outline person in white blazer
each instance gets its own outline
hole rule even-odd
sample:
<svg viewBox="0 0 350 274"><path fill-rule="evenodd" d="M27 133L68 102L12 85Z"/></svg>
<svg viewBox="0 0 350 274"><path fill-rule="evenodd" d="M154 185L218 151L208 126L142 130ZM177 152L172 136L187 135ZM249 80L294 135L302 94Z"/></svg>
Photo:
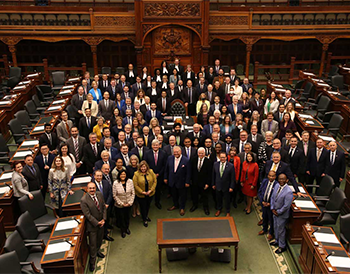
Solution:
<svg viewBox="0 0 350 274"><path fill-rule="evenodd" d="M87 100L84 101L82 107L82 112L84 116L86 116L85 111L87 108L91 109L91 116L96 117L98 113L98 107L97 102L93 100L93 96L90 94L87 95Z"/></svg>

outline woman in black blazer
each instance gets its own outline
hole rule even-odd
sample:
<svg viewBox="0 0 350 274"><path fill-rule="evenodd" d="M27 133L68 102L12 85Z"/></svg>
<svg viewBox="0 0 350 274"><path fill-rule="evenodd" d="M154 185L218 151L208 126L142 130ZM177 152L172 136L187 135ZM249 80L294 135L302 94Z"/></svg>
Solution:
<svg viewBox="0 0 350 274"><path fill-rule="evenodd" d="M213 67L209 67L208 73L206 73L206 79L208 83L209 84L213 84L213 82L215 75L214 69Z"/></svg>
<svg viewBox="0 0 350 274"><path fill-rule="evenodd" d="M203 129L204 126L208 124L208 120L210 115L209 114L209 110L207 104L202 104L201 109L200 107L200 112L198 114L197 119L197 123L201 125L202 129Z"/></svg>

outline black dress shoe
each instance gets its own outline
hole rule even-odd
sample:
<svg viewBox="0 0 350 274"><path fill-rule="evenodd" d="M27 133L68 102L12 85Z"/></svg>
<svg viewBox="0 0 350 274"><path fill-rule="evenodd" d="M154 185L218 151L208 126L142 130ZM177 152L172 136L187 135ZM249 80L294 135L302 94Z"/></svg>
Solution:
<svg viewBox="0 0 350 274"><path fill-rule="evenodd" d="M122 232L121 235L122 238L125 238L126 237L126 233L124 232Z"/></svg>
<svg viewBox="0 0 350 274"><path fill-rule="evenodd" d="M270 242L270 245L274 246L278 246L278 242L276 241L272 241L274 242Z"/></svg>
<svg viewBox="0 0 350 274"><path fill-rule="evenodd" d="M148 222L146 221L142 223L144 224L143 225L146 227L148 227Z"/></svg>
<svg viewBox="0 0 350 274"><path fill-rule="evenodd" d="M285 250L286 252L286 248L278 248L275 252L276 254L280 254L284 252Z"/></svg>
<svg viewBox="0 0 350 274"><path fill-rule="evenodd" d="M158 209L162 209L162 207L160 203L155 203L155 205Z"/></svg>
<svg viewBox="0 0 350 274"><path fill-rule="evenodd" d="M190 210L190 212L194 212L198 207L199 206L193 205Z"/></svg>
<svg viewBox="0 0 350 274"><path fill-rule="evenodd" d="M92 272L94 272L95 268L95 265L90 265L89 267L89 271Z"/></svg>
<svg viewBox="0 0 350 274"><path fill-rule="evenodd" d="M146 218L147 222L151 222L151 219L148 217Z"/></svg>
<svg viewBox="0 0 350 274"><path fill-rule="evenodd" d="M204 211L205 214L208 215L210 214L209 209L207 208L205 208Z"/></svg>
<svg viewBox="0 0 350 274"><path fill-rule="evenodd" d="M102 258L106 257L105 256L102 252L98 251L97 253L97 257Z"/></svg>
<svg viewBox="0 0 350 274"><path fill-rule="evenodd" d="M131 234L131 230L130 232L129 227L126 231L126 234L130 235Z"/></svg>
<svg viewBox="0 0 350 274"><path fill-rule="evenodd" d="M111 237L109 236L104 237L105 240L109 241L113 241L115 240Z"/></svg>

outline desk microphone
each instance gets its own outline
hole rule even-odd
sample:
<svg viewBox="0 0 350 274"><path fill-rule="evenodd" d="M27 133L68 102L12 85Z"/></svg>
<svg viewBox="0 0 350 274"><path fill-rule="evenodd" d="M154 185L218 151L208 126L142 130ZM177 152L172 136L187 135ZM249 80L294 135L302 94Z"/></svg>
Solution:
<svg viewBox="0 0 350 274"><path fill-rule="evenodd" d="M82 223L80 221L75 218L77 217L73 217L73 218L78 224Z"/></svg>
<svg viewBox="0 0 350 274"><path fill-rule="evenodd" d="M66 239L64 239L66 243L70 244L71 247L74 247L74 245Z"/></svg>
<svg viewBox="0 0 350 274"><path fill-rule="evenodd" d="M317 229L313 231L311 235L313 236L315 232L317 232L321 230L321 228L319 226Z"/></svg>
<svg viewBox="0 0 350 274"><path fill-rule="evenodd" d="M85 189L81 188L81 189L84 193L88 193L87 192Z"/></svg>
<svg viewBox="0 0 350 274"><path fill-rule="evenodd" d="M328 257L335 255L335 253L333 250L331 253L326 256L325 260L328 260Z"/></svg>
<svg viewBox="0 0 350 274"><path fill-rule="evenodd" d="M12 189L12 186L7 183L4 184L11 189Z"/></svg>

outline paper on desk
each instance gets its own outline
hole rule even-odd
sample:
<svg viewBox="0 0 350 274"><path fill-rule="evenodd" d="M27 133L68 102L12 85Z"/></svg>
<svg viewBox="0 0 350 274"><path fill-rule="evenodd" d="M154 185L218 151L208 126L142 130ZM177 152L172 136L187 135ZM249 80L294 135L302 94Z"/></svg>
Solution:
<svg viewBox="0 0 350 274"><path fill-rule="evenodd" d="M302 107L300 103L296 103L296 107Z"/></svg>
<svg viewBox="0 0 350 274"><path fill-rule="evenodd" d="M66 85L68 86L63 86L62 88L63 90L68 89L74 88L74 85Z"/></svg>
<svg viewBox="0 0 350 274"><path fill-rule="evenodd" d="M337 238L334 234L327 233L315 232L314 235L317 241L331 243L339 243L338 239Z"/></svg>
<svg viewBox="0 0 350 274"><path fill-rule="evenodd" d="M325 83L318 83L319 86L331 87L327 84Z"/></svg>
<svg viewBox="0 0 350 274"><path fill-rule="evenodd" d="M46 250L45 255L57 253L64 252L68 251L71 247L71 245L66 242L62 242L60 243L50 244L48 245Z"/></svg>
<svg viewBox="0 0 350 274"><path fill-rule="evenodd" d="M59 94L61 95L68 94L73 90L68 89L68 90L61 91Z"/></svg>
<svg viewBox="0 0 350 274"><path fill-rule="evenodd" d="M12 189L10 187L6 186L4 187L0 187L0 195L1 195L10 191Z"/></svg>
<svg viewBox="0 0 350 274"><path fill-rule="evenodd" d="M12 173L14 172L6 172L8 173L4 173L0 178L0 180L3 180L12 178Z"/></svg>
<svg viewBox="0 0 350 274"><path fill-rule="evenodd" d="M25 85L30 83L32 81L29 80L27 81L23 81L17 84L20 85Z"/></svg>
<svg viewBox="0 0 350 274"><path fill-rule="evenodd" d="M275 87L279 87L283 88L283 86L279 84L270 83L271 85Z"/></svg>
<svg viewBox="0 0 350 274"><path fill-rule="evenodd" d="M65 102L65 99L60 99L62 100L56 100L52 102L53 105L57 104L61 104L61 103Z"/></svg>
<svg viewBox="0 0 350 274"><path fill-rule="evenodd" d="M73 182L72 183L72 184L83 183L87 183L91 181L91 177L89 176L86 176L82 177L74 178Z"/></svg>
<svg viewBox="0 0 350 274"><path fill-rule="evenodd" d="M58 222L56 227L55 231L65 230L67 229L71 229L75 228L79 225L77 221L73 220L67 220L69 221Z"/></svg>
<svg viewBox="0 0 350 274"><path fill-rule="evenodd" d="M329 256L328 259L330 263L333 267L337 267L350 268L350 258L348 257L333 256Z"/></svg>
<svg viewBox="0 0 350 274"><path fill-rule="evenodd" d="M23 146L34 146L38 144L39 144L39 140L27 140L23 142L22 145Z"/></svg>
<svg viewBox="0 0 350 274"><path fill-rule="evenodd" d="M0 101L0 105L6 105L11 103L11 101Z"/></svg>
<svg viewBox="0 0 350 274"><path fill-rule="evenodd" d="M312 121L304 121L308 124L313 125L316 124Z"/></svg>
<svg viewBox="0 0 350 274"><path fill-rule="evenodd" d="M37 73L33 74L30 74L25 77L29 77L28 78L34 77L40 75Z"/></svg>
<svg viewBox="0 0 350 274"><path fill-rule="evenodd" d="M281 88L275 88L275 91L285 92L286 90L287 89Z"/></svg>
<svg viewBox="0 0 350 274"><path fill-rule="evenodd" d="M299 186L298 185L299 192L304 193L306 193L303 187Z"/></svg>
<svg viewBox="0 0 350 274"><path fill-rule="evenodd" d="M339 95L339 93L335 91L328 91L329 94L335 95Z"/></svg>
<svg viewBox="0 0 350 274"><path fill-rule="evenodd" d="M168 122L167 125L169 126L173 126L174 124L174 122Z"/></svg>
<svg viewBox="0 0 350 274"><path fill-rule="evenodd" d="M35 132L38 131L43 131L44 129L44 125L40 126L35 127L33 131Z"/></svg>
<svg viewBox="0 0 350 274"><path fill-rule="evenodd" d="M297 207L304 208L316 208L316 207L313 203L312 201L296 200L294 200L294 202Z"/></svg>
<svg viewBox="0 0 350 274"><path fill-rule="evenodd" d="M318 137L324 140L325 141L335 141L335 139L334 138L329 136L319 135Z"/></svg>
<svg viewBox="0 0 350 274"><path fill-rule="evenodd" d="M67 81L79 81L81 79L78 77L74 78L71 78Z"/></svg>
<svg viewBox="0 0 350 274"><path fill-rule="evenodd" d="M52 106L48 108L47 111L49 111L58 110L62 108L61 106Z"/></svg>
<svg viewBox="0 0 350 274"><path fill-rule="evenodd" d="M23 157L27 155L31 155L33 154L32 151L28 150L24 151L19 151L15 153L14 158Z"/></svg>
<svg viewBox="0 0 350 274"><path fill-rule="evenodd" d="M311 115L307 114L299 114L298 113L299 117L307 119L313 119L313 117Z"/></svg>
<svg viewBox="0 0 350 274"><path fill-rule="evenodd" d="M317 76L315 74L306 72L302 72L306 75L313 76Z"/></svg>
<svg viewBox="0 0 350 274"><path fill-rule="evenodd" d="M12 89L14 90L23 89L27 87L24 85L20 85L22 86L17 86Z"/></svg>

